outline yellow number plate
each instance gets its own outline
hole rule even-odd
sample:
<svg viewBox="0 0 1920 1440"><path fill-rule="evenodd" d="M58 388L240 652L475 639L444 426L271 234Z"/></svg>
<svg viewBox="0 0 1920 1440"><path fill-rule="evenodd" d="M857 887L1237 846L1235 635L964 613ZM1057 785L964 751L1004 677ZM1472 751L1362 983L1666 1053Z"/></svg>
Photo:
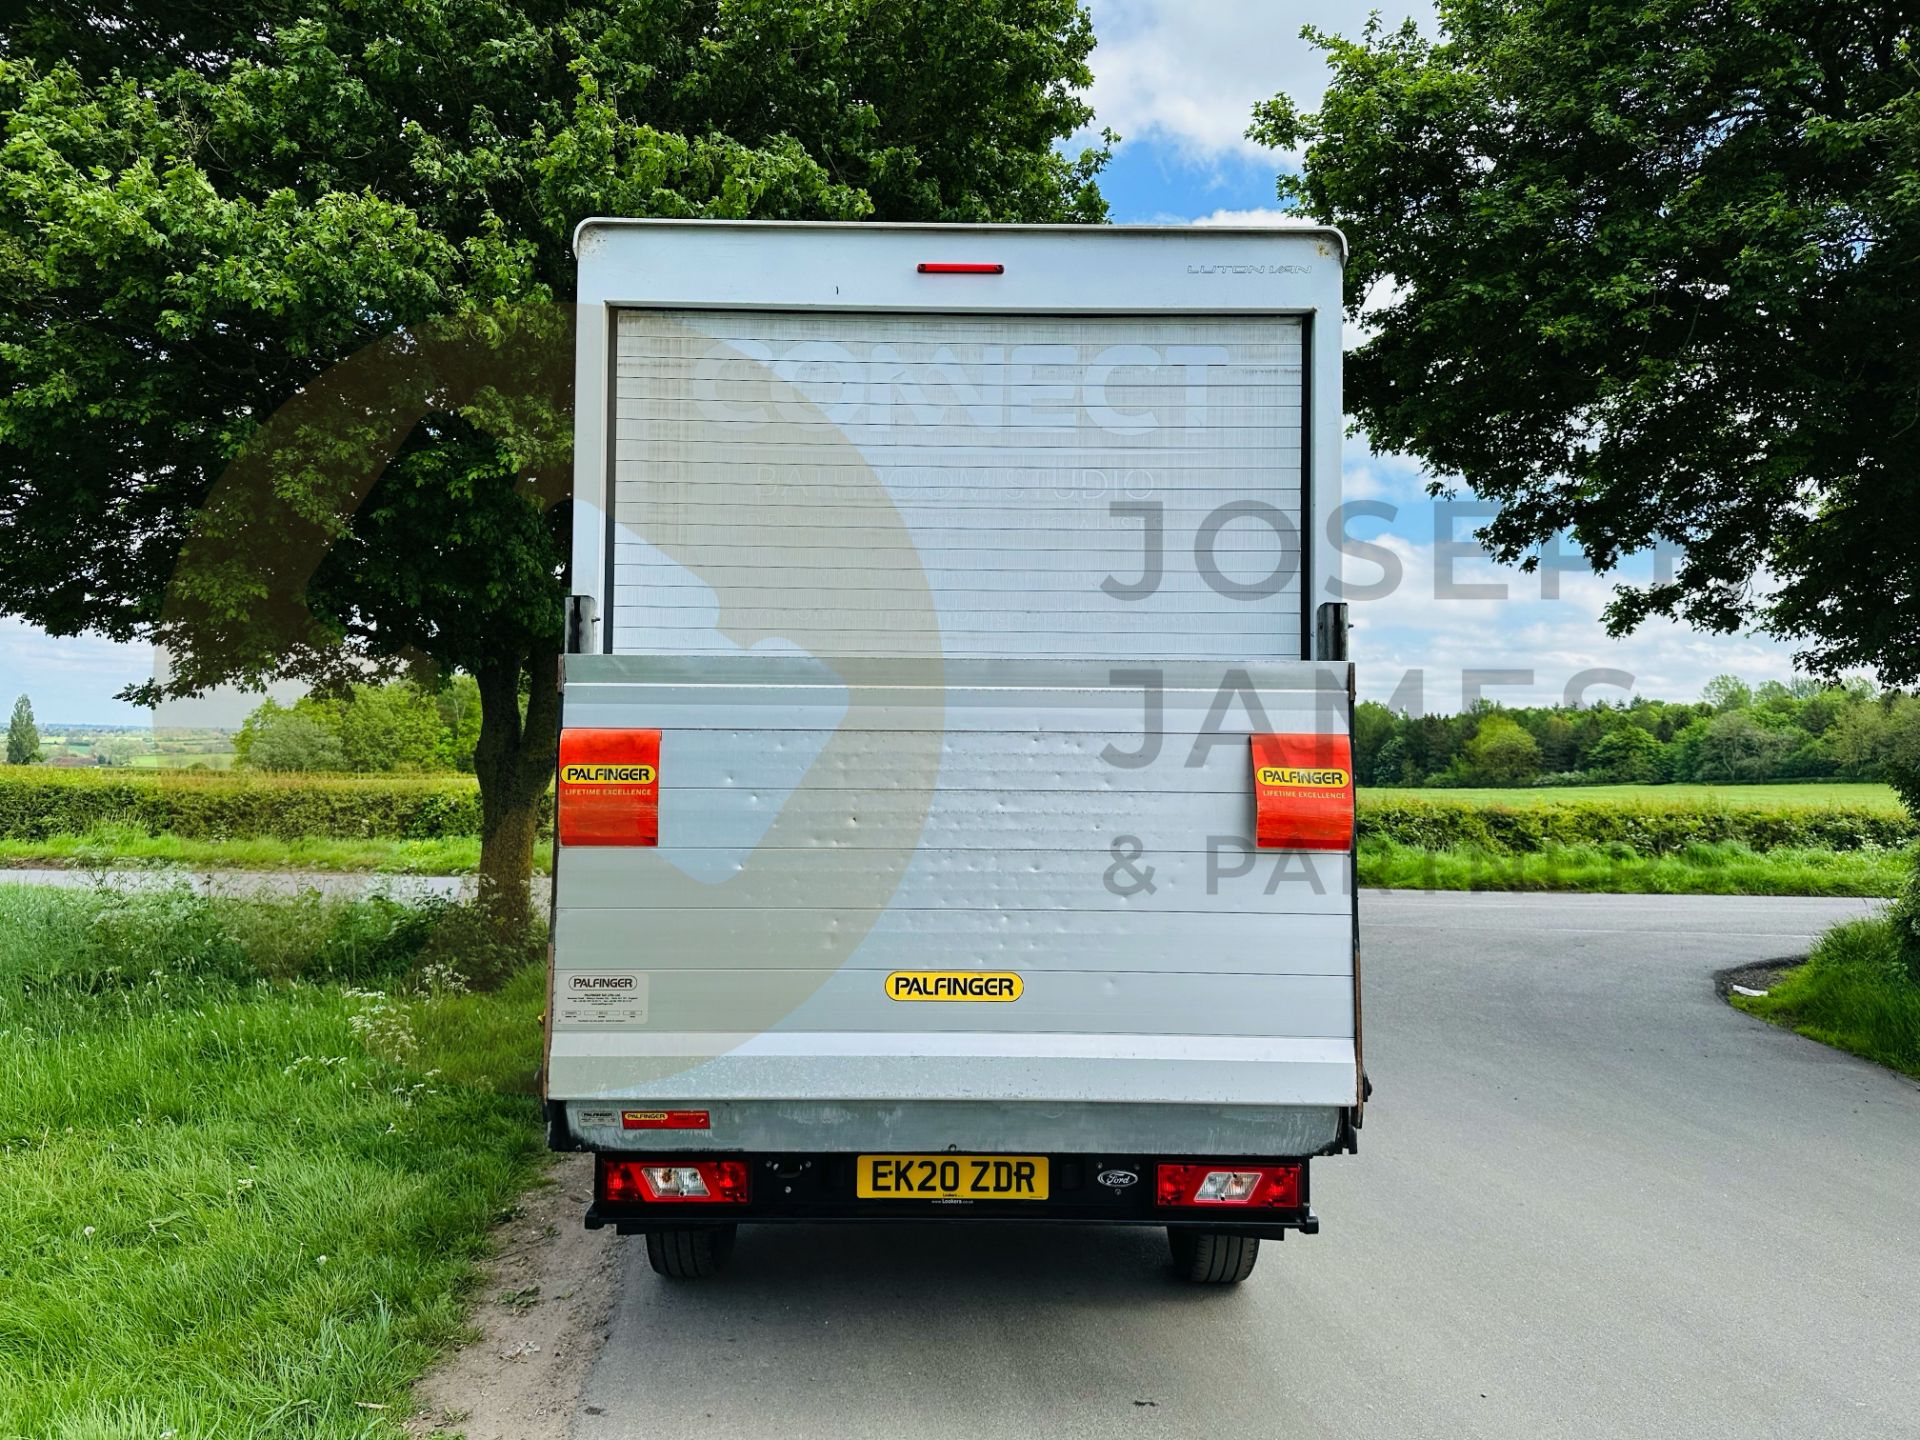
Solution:
<svg viewBox="0 0 1920 1440"><path fill-rule="evenodd" d="M859 1155L856 1192L860 1199L872 1199L1044 1201L1049 1195L1048 1158L1031 1156L933 1154L929 1155Z"/></svg>

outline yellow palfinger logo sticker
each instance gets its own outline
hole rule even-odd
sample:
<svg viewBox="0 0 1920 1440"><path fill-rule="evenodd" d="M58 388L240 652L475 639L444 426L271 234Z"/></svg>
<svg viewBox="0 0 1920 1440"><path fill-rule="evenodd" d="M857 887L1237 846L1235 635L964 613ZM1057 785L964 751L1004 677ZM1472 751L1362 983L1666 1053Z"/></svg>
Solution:
<svg viewBox="0 0 1920 1440"><path fill-rule="evenodd" d="M569 764L561 767L561 782L570 785L652 784L657 777L657 767L647 764Z"/></svg>
<svg viewBox="0 0 1920 1440"><path fill-rule="evenodd" d="M1024 988L1021 976L1011 972L962 972L893 972L886 977L885 986L888 997L895 1001L908 1001L1005 1003L1020 999Z"/></svg>
<svg viewBox="0 0 1920 1440"><path fill-rule="evenodd" d="M1349 772L1336 768L1307 768L1280 766L1261 766L1257 771L1258 783L1264 786L1282 786L1304 788L1345 789L1350 782Z"/></svg>

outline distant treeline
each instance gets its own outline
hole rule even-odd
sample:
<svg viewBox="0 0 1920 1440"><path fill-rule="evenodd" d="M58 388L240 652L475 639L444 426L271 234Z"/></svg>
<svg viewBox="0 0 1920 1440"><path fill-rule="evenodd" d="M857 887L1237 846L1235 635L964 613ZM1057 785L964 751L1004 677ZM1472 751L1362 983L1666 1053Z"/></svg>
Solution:
<svg viewBox="0 0 1920 1440"><path fill-rule="evenodd" d="M1489 702L1461 715L1407 716L1376 702L1364 702L1355 710L1356 768L1360 783L1375 786L1517 786L1679 782L1750 783L1802 780L1879 780L1893 755L1920 755L1920 696L1881 691L1866 680L1767 682L1753 688L1733 676L1710 681L1700 702L1678 703L1644 699L1579 707L1506 708Z"/></svg>

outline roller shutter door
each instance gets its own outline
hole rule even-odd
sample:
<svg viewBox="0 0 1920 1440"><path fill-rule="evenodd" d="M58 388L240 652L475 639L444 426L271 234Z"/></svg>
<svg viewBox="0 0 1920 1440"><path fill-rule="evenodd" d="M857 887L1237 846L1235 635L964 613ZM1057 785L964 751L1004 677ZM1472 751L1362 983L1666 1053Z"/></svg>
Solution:
<svg viewBox="0 0 1920 1440"><path fill-rule="evenodd" d="M704 655L751 647L796 649L820 656L1074 657L1136 663L1160 658L1299 659L1301 642L1302 325L1277 317L1100 316L628 310L618 315L614 396L611 648L625 654Z"/></svg>

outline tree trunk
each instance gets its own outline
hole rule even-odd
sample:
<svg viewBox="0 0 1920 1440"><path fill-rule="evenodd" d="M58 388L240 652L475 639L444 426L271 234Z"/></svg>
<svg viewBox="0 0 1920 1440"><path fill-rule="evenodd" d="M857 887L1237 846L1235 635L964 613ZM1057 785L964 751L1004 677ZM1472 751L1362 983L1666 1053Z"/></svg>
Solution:
<svg viewBox="0 0 1920 1440"><path fill-rule="evenodd" d="M531 920L532 851L538 828L540 803L552 780L557 757L558 650L544 649L519 662L503 662L476 675L481 703L481 722L474 757L482 808L482 841L478 889L481 909L504 935L522 935ZM529 696L524 718L519 704L522 673L529 680Z"/></svg>

